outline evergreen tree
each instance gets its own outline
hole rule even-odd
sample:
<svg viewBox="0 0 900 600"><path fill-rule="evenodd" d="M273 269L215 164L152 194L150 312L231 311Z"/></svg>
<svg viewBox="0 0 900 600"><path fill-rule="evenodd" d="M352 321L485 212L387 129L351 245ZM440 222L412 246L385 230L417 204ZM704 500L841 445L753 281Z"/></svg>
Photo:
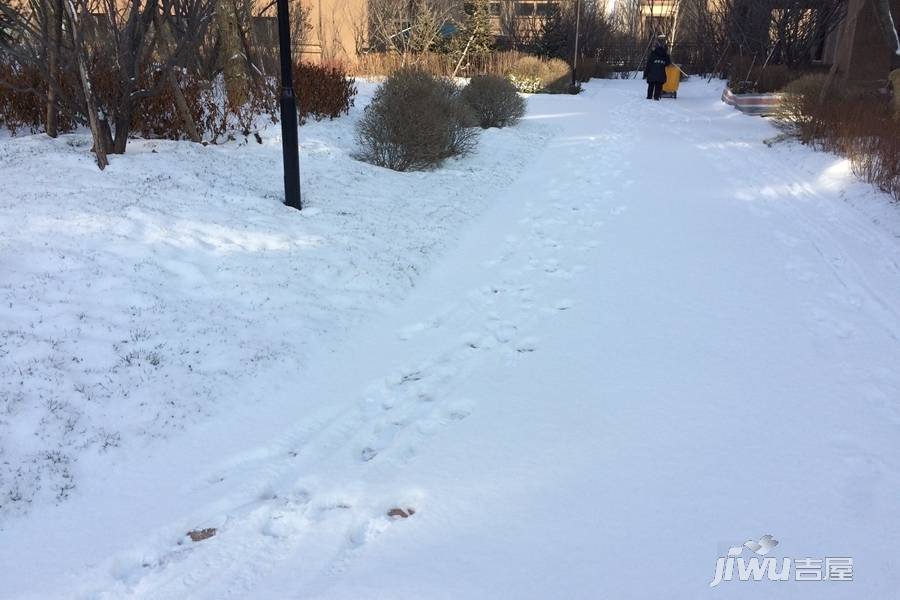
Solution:
<svg viewBox="0 0 900 600"><path fill-rule="evenodd" d="M466 3L464 8L465 16L463 22L457 31L452 41L452 49L454 54L461 56L465 53L467 57L489 53L495 47L495 37L492 29L489 0L473 0Z"/></svg>
<svg viewBox="0 0 900 600"><path fill-rule="evenodd" d="M554 4L550 12L542 23L538 43L538 49L540 54L547 58L562 58L568 43L569 34L567 28L567 24L564 19L561 8L559 4Z"/></svg>

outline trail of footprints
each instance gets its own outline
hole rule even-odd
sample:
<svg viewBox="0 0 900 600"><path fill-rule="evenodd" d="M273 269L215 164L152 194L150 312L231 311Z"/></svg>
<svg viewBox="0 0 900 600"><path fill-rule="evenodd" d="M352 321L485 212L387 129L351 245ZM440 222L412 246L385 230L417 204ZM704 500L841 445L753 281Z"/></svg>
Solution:
<svg viewBox="0 0 900 600"><path fill-rule="evenodd" d="M246 559L247 546L264 562L272 562L298 548L314 531L345 531L334 555L319 567L319 579L341 572L364 545L398 519L387 514L391 507L413 508L417 500L408 494L379 492L361 500L351 481L340 483L338 489L314 489L303 480L304 469L344 455L360 469L380 468L397 469L415 458L423 442L443 429L468 417L477 407L470 399L453 397L449 389L483 361L486 351L511 361L526 360L540 352L540 339L528 333L539 320L576 311L578 304L564 295L552 300L554 290L586 270L577 261L579 256L592 257L601 243L594 237L609 219L621 218L627 207L616 202L616 191L604 188L615 177L603 156L614 143L618 156L631 141L622 130L591 144L594 154L570 147L570 172L593 174L583 179L552 179L547 183L546 202L525 201L526 216L519 221L519 232L504 236L498 255L479 264L489 283L469 290L458 302L396 332L400 340L409 341L428 334L437 341L432 355L369 386L356 406L339 414L313 419L256 456L226 464L202 484L211 487L238 473L257 472L258 499L220 511L217 536L207 548L219 547L219 567L252 582L253 566ZM171 550L139 565L128 562L114 577L130 588L151 572L157 579L167 566L184 560L196 549L180 540ZM221 547L236 543L245 548L229 552ZM270 541L252 544L247 538L256 536ZM613 115L609 123L628 122ZM570 240L571 249L559 239Z"/></svg>

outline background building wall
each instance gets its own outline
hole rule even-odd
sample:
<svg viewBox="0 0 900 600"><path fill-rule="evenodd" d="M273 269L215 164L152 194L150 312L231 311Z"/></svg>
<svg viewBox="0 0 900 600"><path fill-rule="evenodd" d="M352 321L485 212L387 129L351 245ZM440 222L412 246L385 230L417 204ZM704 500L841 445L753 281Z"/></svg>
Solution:
<svg viewBox="0 0 900 600"><path fill-rule="evenodd" d="M304 5L310 8L310 28L305 37L304 43L297 46L295 51L301 58L315 62L353 62L366 42L368 30L367 0L309 0Z"/></svg>
<svg viewBox="0 0 900 600"><path fill-rule="evenodd" d="M832 60L838 76L846 81L861 82L880 82L886 80L891 68L891 50L887 44L879 24L876 11L872 0L850 0L847 17L834 34L835 40ZM892 0L891 5L893 16L900 15L900 0Z"/></svg>

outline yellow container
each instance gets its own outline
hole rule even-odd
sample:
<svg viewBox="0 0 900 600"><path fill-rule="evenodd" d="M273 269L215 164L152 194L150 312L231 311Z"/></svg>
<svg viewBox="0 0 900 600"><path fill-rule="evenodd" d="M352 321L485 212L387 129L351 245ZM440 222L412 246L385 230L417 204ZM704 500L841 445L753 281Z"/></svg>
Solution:
<svg viewBox="0 0 900 600"><path fill-rule="evenodd" d="M681 70L676 64L671 64L666 67L666 75L667 79L662 88L663 93L670 95L674 98L677 98L677 93L680 81L681 74Z"/></svg>

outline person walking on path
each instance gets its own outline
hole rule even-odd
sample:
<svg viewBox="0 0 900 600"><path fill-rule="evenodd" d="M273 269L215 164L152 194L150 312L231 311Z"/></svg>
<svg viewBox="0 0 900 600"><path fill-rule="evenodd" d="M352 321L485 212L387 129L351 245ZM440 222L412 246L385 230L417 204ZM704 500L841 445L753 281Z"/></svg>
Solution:
<svg viewBox="0 0 900 600"><path fill-rule="evenodd" d="M644 77L648 84L647 99L660 100L662 92L663 85L666 81L666 67L671 64L671 59L667 50L664 37L660 36L654 49L651 53L647 61L644 71Z"/></svg>

